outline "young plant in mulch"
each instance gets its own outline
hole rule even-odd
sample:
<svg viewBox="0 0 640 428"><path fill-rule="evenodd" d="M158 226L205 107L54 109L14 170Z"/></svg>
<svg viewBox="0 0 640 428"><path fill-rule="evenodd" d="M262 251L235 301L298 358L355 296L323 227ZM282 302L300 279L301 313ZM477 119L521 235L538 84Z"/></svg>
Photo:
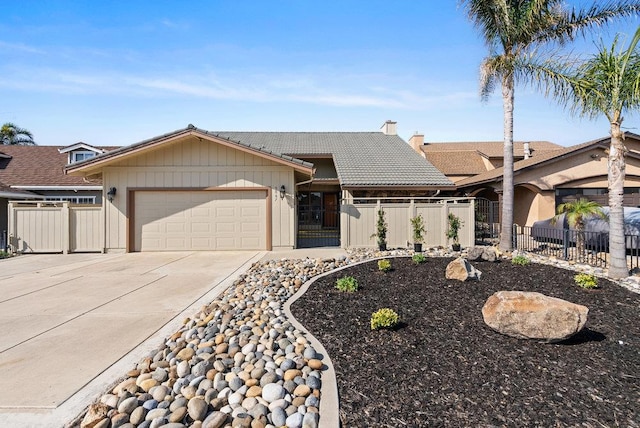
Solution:
<svg viewBox="0 0 640 428"><path fill-rule="evenodd" d="M594 275L590 274L583 273L579 273L574 276L574 280L577 285L583 288L588 289L594 289L598 288L598 283L597 279Z"/></svg>
<svg viewBox="0 0 640 428"><path fill-rule="evenodd" d="M372 314L370 323L371 323L371 330L386 329L391 329L395 327L399 322L399 317L397 313L393 310L389 308L382 308Z"/></svg>
<svg viewBox="0 0 640 428"><path fill-rule="evenodd" d="M514 257L513 257L511 261L513 265L524 266L529 265L530 263L530 259L523 255L518 255Z"/></svg>
<svg viewBox="0 0 640 428"><path fill-rule="evenodd" d="M452 245L454 251L460 251L459 232L460 228L462 227L464 223L461 218L452 213L449 213L447 219L448 217L448 226L445 234L447 238L452 240L453 244Z"/></svg>
<svg viewBox="0 0 640 428"><path fill-rule="evenodd" d="M387 273L387 272L391 271L392 267L392 264L390 260L386 259L382 259L378 261L378 269L383 272Z"/></svg>
<svg viewBox="0 0 640 428"><path fill-rule="evenodd" d="M386 251L387 247L387 238L386 240L388 226L385 219L385 214L384 210L380 209L377 213L378 217L377 218L376 228L376 232L370 236L372 238L376 238L377 240L378 247L380 251Z"/></svg>
<svg viewBox="0 0 640 428"><path fill-rule="evenodd" d="M426 262L426 257L422 254L415 254L412 256L412 260L414 264L418 265L422 263Z"/></svg>
<svg viewBox="0 0 640 428"><path fill-rule="evenodd" d="M358 283L355 278L350 276L339 278L336 282L335 288L342 292L354 292L358 290Z"/></svg>

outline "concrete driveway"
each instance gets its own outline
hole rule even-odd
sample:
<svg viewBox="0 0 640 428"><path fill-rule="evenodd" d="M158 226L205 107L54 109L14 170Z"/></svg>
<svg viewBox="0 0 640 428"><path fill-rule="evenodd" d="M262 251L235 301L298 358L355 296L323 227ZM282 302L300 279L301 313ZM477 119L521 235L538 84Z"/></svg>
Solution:
<svg viewBox="0 0 640 428"><path fill-rule="evenodd" d="M71 419L137 362L162 343L162 339L177 329L185 318L216 297L255 261L264 256L265 252L183 252L175 253L28 255L0 261L0 394L0 426L62 426Z"/></svg>

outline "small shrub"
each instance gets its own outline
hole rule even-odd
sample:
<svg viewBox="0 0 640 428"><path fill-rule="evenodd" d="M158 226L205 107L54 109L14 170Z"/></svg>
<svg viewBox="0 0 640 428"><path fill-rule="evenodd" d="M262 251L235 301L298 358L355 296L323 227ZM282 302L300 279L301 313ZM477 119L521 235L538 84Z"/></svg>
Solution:
<svg viewBox="0 0 640 428"><path fill-rule="evenodd" d="M8 252L1 250L0 251L0 259L8 258L12 256L12 254Z"/></svg>
<svg viewBox="0 0 640 428"><path fill-rule="evenodd" d="M594 275L590 274L583 273L579 273L574 276L574 280L577 285L583 288L587 289L591 289L598 288L598 284L597 279Z"/></svg>
<svg viewBox="0 0 640 428"><path fill-rule="evenodd" d="M514 265L525 266L530 264L530 261L526 256L522 255L518 255L512 258L512 264Z"/></svg>
<svg viewBox="0 0 640 428"><path fill-rule="evenodd" d="M346 292L354 292L358 290L358 283L356 279L350 276L345 277L341 278L336 281L336 287L339 291Z"/></svg>
<svg viewBox="0 0 640 428"><path fill-rule="evenodd" d="M392 265L390 260L386 259L382 259L378 261L378 266L379 270L384 272L388 272L392 269Z"/></svg>
<svg viewBox="0 0 640 428"><path fill-rule="evenodd" d="M399 317L397 313L391 309L387 308L383 308L373 313L371 317L371 329L373 330L385 328L391 328L397 325L399 321Z"/></svg>
<svg viewBox="0 0 640 428"><path fill-rule="evenodd" d="M418 264L420 264L426 262L426 257L422 254L414 254L412 257L412 259L413 263Z"/></svg>

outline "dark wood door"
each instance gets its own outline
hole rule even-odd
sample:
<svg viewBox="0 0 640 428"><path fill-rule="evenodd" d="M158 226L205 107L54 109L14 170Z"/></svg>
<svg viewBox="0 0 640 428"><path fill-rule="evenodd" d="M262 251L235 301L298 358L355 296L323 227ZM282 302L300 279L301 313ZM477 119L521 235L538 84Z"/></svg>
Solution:
<svg viewBox="0 0 640 428"><path fill-rule="evenodd" d="M336 228L338 225L338 195L334 193L323 193L323 206L324 210L323 223L323 227L330 228Z"/></svg>

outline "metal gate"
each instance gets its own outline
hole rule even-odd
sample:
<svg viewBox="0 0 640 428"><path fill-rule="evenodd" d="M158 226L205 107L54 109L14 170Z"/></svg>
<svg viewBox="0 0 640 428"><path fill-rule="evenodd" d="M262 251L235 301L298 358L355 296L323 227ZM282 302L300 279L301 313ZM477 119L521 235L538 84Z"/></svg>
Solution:
<svg viewBox="0 0 640 428"><path fill-rule="evenodd" d="M298 207L298 221L297 248L330 247L340 247L340 205L333 207L304 209L304 207Z"/></svg>
<svg viewBox="0 0 640 428"><path fill-rule="evenodd" d="M475 222L476 240L480 242L484 243L485 239L495 239L499 237L500 231L500 225L499 218L500 214L499 201L493 201L483 198L477 198L475 202Z"/></svg>

